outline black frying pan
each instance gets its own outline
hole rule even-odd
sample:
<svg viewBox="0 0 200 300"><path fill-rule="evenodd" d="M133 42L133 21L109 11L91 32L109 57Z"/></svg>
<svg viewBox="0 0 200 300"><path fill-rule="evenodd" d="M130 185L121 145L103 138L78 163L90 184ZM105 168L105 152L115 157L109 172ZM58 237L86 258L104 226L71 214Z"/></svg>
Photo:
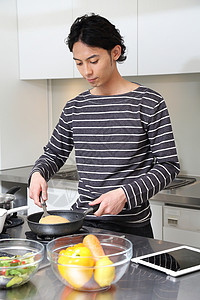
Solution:
<svg viewBox="0 0 200 300"><path fill-rule="evenodd" d="M41 218L44 212L40 212L32 214L28 216L27 217L27 221L30 229L39 236L45 236L56 237L71 234L78 231L82 226L86 215L93 213L98 210L99 206L99 204L92 206L83 212L67 210L63 211L54 210L50 211L47 212L52 215L57 215L65 218L69 220L69 222L67 223L51 224L40 224L39 221Z"/></svg>

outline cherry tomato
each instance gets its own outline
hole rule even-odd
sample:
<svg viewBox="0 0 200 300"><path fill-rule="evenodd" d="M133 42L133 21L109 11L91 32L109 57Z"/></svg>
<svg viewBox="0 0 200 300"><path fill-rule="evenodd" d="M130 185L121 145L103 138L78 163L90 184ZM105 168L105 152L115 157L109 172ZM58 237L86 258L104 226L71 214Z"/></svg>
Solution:
<svg viewBox="0 0 200 300"><path fill-rule="evenodd" d="M5 276L6 274L7 269L6 271L6 269L2 269L1 271L1 275Z"/></svg>
<svg viewBox="0 0 200 300"><path fill-rule="evenodd" d="M20 260L16 259L15 258L12 262L11 260L11 265L16 265L20 263Z"/></svg>

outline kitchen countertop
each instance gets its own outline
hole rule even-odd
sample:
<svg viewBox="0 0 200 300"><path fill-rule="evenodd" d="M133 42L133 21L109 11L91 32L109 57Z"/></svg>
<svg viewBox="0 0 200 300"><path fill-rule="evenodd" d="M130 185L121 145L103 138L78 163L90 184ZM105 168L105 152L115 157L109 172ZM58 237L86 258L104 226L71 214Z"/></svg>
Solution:
<svg viewBox="0 0 200 300"><path fill-rule="evenodd" d="M200 207L200 177L196 176L191 176L189 177L193 177L197 180L194 183L174 189L165 189L158 193L153 197L150 199L153 200L163 202L166 204L182 206L187 207L191 207L199 209Z"/></svg>
<svg viewBox="0 0 200 300"><path fill-rule="evenodd" d="M157 299L178 300L199 299L200 291L200 271L174 279L169 277L163 273L151 269L143 266L138 266L131 262L128 270L119 282L106 291L98 293L94 299L94 293L78 292L74 292L74 297L72 298L72 294L67 296L69 289L62 284L53 273L50 266L45 266L48 260L44 259L40 269L28 283L18 288L10 290L0 290L0 299L26 299L39 300L43 299L54 300L68 300L72 299L76 300L89 300L93 299L114 300L128 299L147 300L159 300ZM177 244L126 234L126 238L132 241L133 245L133 256L137 256L150 253L161 250L168 249L177 245ZM25 232L29 230L26 220L24 216L25 224L6 230L13 237L25 238ZM108 231L87 227L88 231L94 233L98 233L121 234Z"/></svg>
<svg viewBox="0 0 200 300"><path fill-rule="evenodd" d="M0 181L12 182L19 183L27 184L29 176L33 166L28 166L24 167L16 168L4 170L0 170ZM48 183L48 187L53 188L64 189L68 188L69 189L77 190L78 186L78 182L79 181L70 179L71 180L65 179L50 179ZM60 170L62 171L62 170L71 172L76 170L76 166L74 165L69 165L65 164Z"/></svg>
<svg viewBox="0 0 200 300"><path fill-rule="evenodd" d="M150 199L151 200L165 203L170 204L196 208L199 209L200 207L200 177L196 176L189 176L196 178L196 182L176 189L167 190L163 190ZM22 183L27 184L27 181L32 168L32 166L28 166L26 167L16 168L5 170L0 170L0 181L5 181ZM72 189L77 190L78 186L78 180L69 179L63 179L53 178L48 182L48 186L52 188L65 189ZM71 173L72 171L76 172L76 165L68 165L66 164L59 170Z"/></svg>

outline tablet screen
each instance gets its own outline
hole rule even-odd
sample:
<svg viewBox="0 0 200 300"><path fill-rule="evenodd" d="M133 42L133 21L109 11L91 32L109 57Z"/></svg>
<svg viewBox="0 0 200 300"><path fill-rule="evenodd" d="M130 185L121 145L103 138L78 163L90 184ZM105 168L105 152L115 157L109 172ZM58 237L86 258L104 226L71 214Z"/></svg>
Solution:
<svg viewBox="0 0 200 300"><path fill-rule="evenodd" d="M178 247L169 249L151 254L138 257L132 258L132 261L136 263L142 264L166 273L172 276L178 276L195 271L200 270L200 249L193 248L188 246L180 246Z"/></svg>
<svg viewBox="0 0 200 300"><path fill-rule="evenodd" d="M171 251L167 253L158 254L150 257L144 258L143 259L143 260L162 267L169 269L173 271L177 271L192 267L199 265L200 265L200 252L194 252L193 250L187 249L181 249L177 250Z"/></svg>

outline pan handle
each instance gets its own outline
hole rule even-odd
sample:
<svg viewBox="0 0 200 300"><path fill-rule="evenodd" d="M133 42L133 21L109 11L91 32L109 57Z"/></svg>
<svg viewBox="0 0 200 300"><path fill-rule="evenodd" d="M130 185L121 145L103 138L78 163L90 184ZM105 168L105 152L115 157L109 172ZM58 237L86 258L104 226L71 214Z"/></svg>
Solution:
<svg viewBox="0 0 200 300"><path fill-rule="evenodd" d="M9 189L6 193L7 194L12 194L12 195L16 193L17 191L21 189L21 187L19 186L13 186L13 187Z"/></svg>
<svg viewBox="0 0 200 300"><path fill-rule="evenodd" d="M95 213L98 209L100 205L101 204L98 204L94 205L90 207L84 211L85 216L91 213Z"/></svg>

